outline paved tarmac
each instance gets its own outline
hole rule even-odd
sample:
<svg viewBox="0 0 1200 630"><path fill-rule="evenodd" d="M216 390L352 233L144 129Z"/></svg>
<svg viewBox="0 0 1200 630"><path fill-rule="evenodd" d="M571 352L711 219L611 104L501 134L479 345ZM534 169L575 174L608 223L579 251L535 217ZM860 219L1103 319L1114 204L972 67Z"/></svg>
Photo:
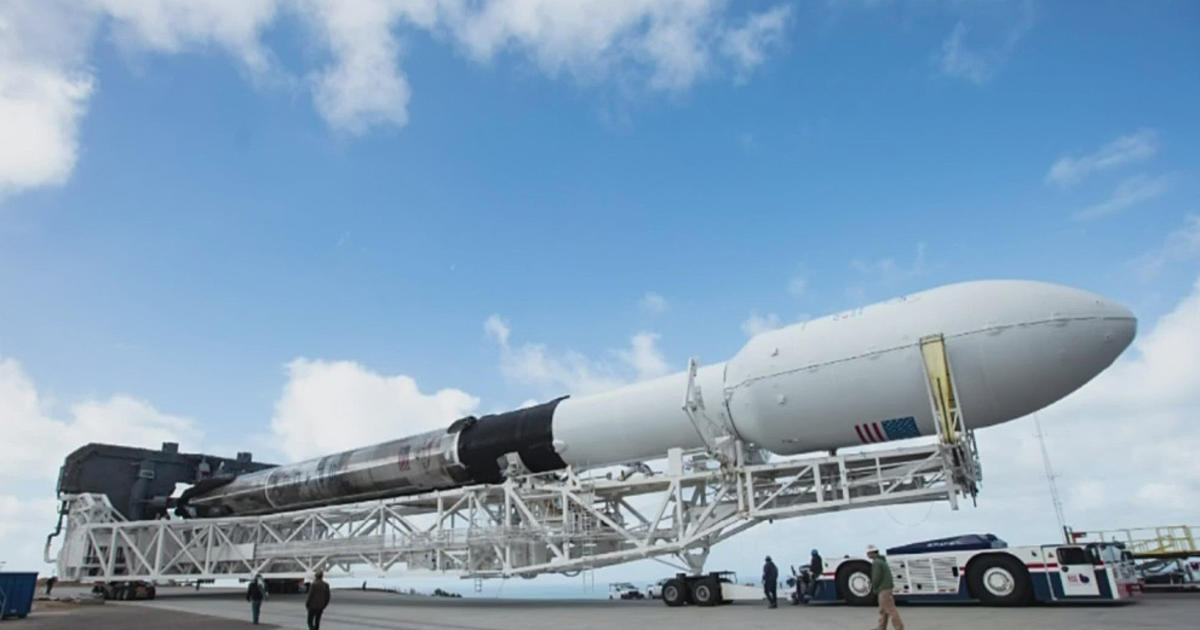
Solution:
<svg viewBox="0 0 1200 630"><path fill-rule="evenodd" d="M787 606L772 610L756 604L740 604L709 608L689 607L671 609L656 601L447 599L403 596L371 591L335 590L322 624L323 630L375 629L392 630L614 630L693 630L700 627L775 630L792 627L863 630L874 626L876 619L874 609L842 606ZM900 613L910 630L984 630L1043 629L1047 630L1153 628L1172 629L1197 627L1200 616L1200 594L1154 594L1140 597L1134 604L1094 606L1043 606L1024 608L996 608L962 605L901 606ZM120 628L155 628L208 629L249 628L249 607L240 591L161 589L159 599L143 602L111 602L101 606L78 607L67 612L36 612L27 619L11 625L12 629L105 630ZM302 595L273 597L264 604L261 626L304 630L305 618Z"/></svg>

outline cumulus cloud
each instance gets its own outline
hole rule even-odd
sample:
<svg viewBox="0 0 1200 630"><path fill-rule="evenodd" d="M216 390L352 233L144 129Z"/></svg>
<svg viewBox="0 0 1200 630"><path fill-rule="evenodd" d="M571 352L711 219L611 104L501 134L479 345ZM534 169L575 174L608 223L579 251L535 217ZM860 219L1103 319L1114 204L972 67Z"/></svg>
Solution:
<svg viewBox="0 0 1200 630"><path fill-rule="evenodd" d="M752 337L761 333L776 329L780 327L781 323L779 316L774 313L768 313L761 315L756 311L750 314L747 319L741 323L741 329L748 337Z"/></svg>
<svg viewBox="0 0 1200 630"><path fill-rule="evenodd" d="M1112 215L1160 196L1169 189L1170 177L1166 175L1154 176L1138 175L1127 178L1119 183L1107 199L1076 212L1072 217L1077 220L1090 220Z"/></svg>
<svg viewBox="0 0 1200 630"><path fill-rule="evenodd" d="M276 404L271 428L283 452L293 460L327 454L443 427L457 419L474 413L480 403L479 399L459 389L446 388L430 393L422 392L414 379L408 376L379 374L353 361L331 361L296 358L286 365L288 380Z"/></svg>
<svg viewBox="0 0 1200 630"><path fill-rule="evenodd" d="M506 322L498 315L492 315L485 322L485 331L499 345L501 374L512 382L534 388L539 394L546 397L567 394L581 395L609 390L634 381L662 376L671 370L658 345L659 335L648 332L640 332L632 336L628 347L608 350L606 359L594 359L574 350L554 350L541 343L510 344L509 340L510 330Z"/></svg>
<svg viewBox="0 0 1200 630"><path fill-rule="evenodd" d="M261 42L261 32L276 19L280 3L276 0L199 0L188 2L175 2L168 0L90 0L87 4L111 22L113 38L130 51L147 50L164 53L176 53L192 49L212 48L226 52L254 74L270 70L272 55Z"/></svg>
<svg viewBox="0 0 1200 630"><path fill-rule="evenodd" d="M17 361L11 358L0 358L0 417L3 421L4 439L0 440L0 477L8 479L53 479L66 454L87 442L102 442L156 448L164 441L174 441L198 446L203 434L190 419L159 412L148 402L125 395L115 395L106 399L82 401L71 406L66 414L55 414Z"/></svg>
<svg viewBox="0 0 1200 630"><path fill-rule="evenodd" d="M550 77L565 75L588 86L612 80L624 88L676 91L688 88L703 77L732 72L740 80L780 45L790 11L782 6L742 14L719 0L661 0L560 2L556 0L358 0L339 2L324 0L195 0L187 3L164 0L47 0L0 3L0 195L66 182L77 160L79 127L97 84L87 56L98 34L107 32L126 52L172 54L187 50L218 51L231 57L256 83L295 83L264 42L263 33L287 16L295 16L328 60L322 67L302 71L317 111L337 131L360 135L378 127L403 127L407 122L412 89L402 66L405 34L425 31L477 62L487 64L510 52L530 59Z"/></svg>
<svg viewBox="0 0 1200 630"><path fill-rule="evenodd" d="M1075 184L1092 174L1120 166L1145 160L1156 154L1159 147L1158 135L1154 130L1144 129L1131 134L1119 137L1093 152L1076 156L1064 156L1055 161L1046 173L1044 182L1066 188Z"/></svg>
<svg viewBox="0 0 1200 630"><path fill-rule="evenodd" d="M82 33L85 40L94 27L94 20L84 12L77 14L61 3L48 0L43 3L0 3L0 198L25 189L65 183L78 158L78 126L94 88L94 79L85 65L86 45L72 38L72 31Z"/></svg>
<svg viewBox="0 0 1200 630"><path fill-rule="evenodd" d="M543 71L550 75L568 74L586 84L611 77L645 76L645 83L652 88L673 90L687 88L723 58L733 62L740 71L761 64L767 50L778 42L788 12L784 7L749 15L741 26L732 27L719 0L638 0L631 2L592 0L565 3L554 0L498 0L473 7L470 3L448 2L441 5L442 23L471 58L488 63L504 51L519 51L531 57ZM716 51L712 42L724 43Z"/></svg>
<svg viewBox="0 0 1200 630"><path fill-rule="evenodd" d="M668 309L668 301L661 295L654 292L647 292L639 302L640 308L645 312L651 314L660 314L664 312Z"/></svg>
<svg viewBox="0 0 1200 630"><path fill-rule="evenodd" d="M0 429L4 430L0 444L0 477L5 483L0 496L0 549L4 550L8 570L41 570L41 547L37 544L52 528L56 514L55 485L57 472L67 454L86 443L99 442L158 449L164 441L178 442L185 447L201 447L203 434L192 420L159 411L148 402L126 395L114 395L103 399L85 400L72 405L62 412L41 394L33 381L15 359L0 357Z"/></svg>

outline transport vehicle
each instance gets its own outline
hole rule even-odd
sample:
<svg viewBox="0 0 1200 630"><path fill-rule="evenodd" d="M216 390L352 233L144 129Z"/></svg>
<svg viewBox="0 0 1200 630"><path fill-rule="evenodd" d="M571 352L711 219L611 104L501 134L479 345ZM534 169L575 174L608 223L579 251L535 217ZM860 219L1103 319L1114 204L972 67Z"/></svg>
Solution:
<svg viewBox="0 0 1200 630"><path fill-rule="evenodd" d="M920 542L887 549L886 557L893 574L895 599L900 602L973 601L990 605L1016 605L1076 601L1126 601L1140 590L1134 563L1120 543L1054 544L1011 547L992 534L971 534ZM870 561L864 558L850 557L826 561L824 571L818 582L815 600L822 602L840 601L854 605L871 605L874 600L870 591Z"/></svg>

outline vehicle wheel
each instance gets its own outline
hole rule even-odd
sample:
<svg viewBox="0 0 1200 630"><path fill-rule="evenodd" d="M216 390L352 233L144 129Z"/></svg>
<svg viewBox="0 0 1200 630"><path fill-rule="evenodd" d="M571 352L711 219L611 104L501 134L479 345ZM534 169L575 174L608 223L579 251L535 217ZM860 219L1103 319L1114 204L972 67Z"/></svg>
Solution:
<svg viewBox="0 0 1200 630"><path fill-rule="evenodd" d="M1010 605L1020 605L1028 603L1031 592L1030 581L1027 570L1015 559L1007 555L980 556L968 568L968 586L971 594L985 604L1001 606Z"/></svg>
<svg viewBox="0 0 1200 630"><path fill-rule="evenodd" d="M688 593L685 585L681 580L673 579L663 585L662 594L662 599L667 606L675 607L685 605L688 600Z"/></svg>
<svg viewBox="0 0 1200 630"><path fill-rule="evenodd" d="M871 592L870 564L864 561L852 561L843 564L837 571L836 580L838 596L848 604L863 606L875 604L875 599Z"/></svg>
<svg viewBox="0 0 1200 630"><path fill-rule="evenodd" d="M720 604L722 599L720 583L716 580L710 578L706 578L693 582L691 590L692 601L701 606L714 606Z"/></svg>
<svg viewBox="0 0 1200 630"><path fill-rule="evenodd" d="M151 600L155 599L156 595L156 588L152 586L148 589L147 598L147 599Z"/></svg>

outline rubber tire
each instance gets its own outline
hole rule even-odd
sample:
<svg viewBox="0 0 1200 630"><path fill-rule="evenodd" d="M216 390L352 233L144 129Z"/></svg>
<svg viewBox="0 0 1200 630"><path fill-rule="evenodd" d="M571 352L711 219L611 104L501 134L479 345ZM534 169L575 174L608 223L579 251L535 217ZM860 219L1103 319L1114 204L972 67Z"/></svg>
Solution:
<svg viewBox="0 0 1200 630"><path fill-rule="evenodd" d="M689 596L687 586L683 581L676 579L672 579L662 586L662 600L667 606L674 607L682 606L688 603Z"/></svg>
<svg viewBox="0 0 1200 630"><path fill-rule="evenodd" d="M870 580L871 566L867 561L851 561L842 564L839 568L836 575L836 588L839 597L849 605L864 606L874 605L877 599L870 593L864 596L857 595L850 591L849 583L852 575L860 572L866 575L868 581Z"/></svg>
<svg viewBox="0 0 1200 630"><path fill-rule="evenodd" d="M720 584L716 579L710 578L704 578L693 582L691 590L691 600L699 606L714 606L719 605L722 601L722 596Z"/></svg>
<svg viewBox="0 0 1200 630"><path fill-rule="evenodd" d="M985 555L977 558L968 566L967 579L969 593L983 604L993 606L1016 606L1028 604L1032 594L1031 581L1026 568L1016 559L1006 555ZM988 590L984 582L984 576L987 570L993 568L999 568L1009 572L1014 582L1014 589L1007 595L997 595Z"/></svg>

